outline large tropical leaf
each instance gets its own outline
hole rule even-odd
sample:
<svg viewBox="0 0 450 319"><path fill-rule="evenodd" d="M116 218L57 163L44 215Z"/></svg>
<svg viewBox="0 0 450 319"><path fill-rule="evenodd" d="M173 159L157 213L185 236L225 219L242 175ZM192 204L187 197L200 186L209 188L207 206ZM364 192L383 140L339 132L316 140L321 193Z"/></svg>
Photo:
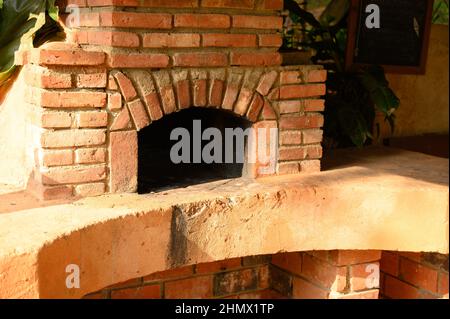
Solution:
<svg viewBox="0 0 450 319"><path fill-rule="evenodd" d="M28 49L33 47L33 40L36 32L44 26L46 21L46 12L54 19L57 19L58 14L58 10L55 4L55 0L0 0L0 87L9 78L14 71L14 52L20 49Z"/></svg>
<svg viewBox="0 0 450 319"><path fill-rule="evenodd" d="M399 106L400 101L393 91L390 89L388 81L386 80L384 72L382 68L378 66L374 66L362 73L361 78L362 83L369 93L372 101L377 109L382 112L387 116L392 115Z"/></svg>
<svg viewBox="0 0 450 319"><path fill-rule="evenodd" d="M329 27L335 26L341 22L346 16L349 10L350 6L350 0L332 0L326 8L322 13L319 19L320 23L324 26Z"/></svg>

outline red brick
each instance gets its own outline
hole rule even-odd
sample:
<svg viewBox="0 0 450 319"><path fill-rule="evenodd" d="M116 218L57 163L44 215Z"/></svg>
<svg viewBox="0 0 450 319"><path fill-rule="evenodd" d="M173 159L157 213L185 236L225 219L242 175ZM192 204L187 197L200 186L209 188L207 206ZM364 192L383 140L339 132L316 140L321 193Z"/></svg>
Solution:
<svg viewBox="0 0 450 319"><path fill-rule="evenodd" d="M133 84L129 78L127 76L120 72L119 72L114 75L120 88L125 101L130 101L136 98L137 97L137 93L135 88Z"/></svg>
<svg viewBox="0 0 450 319"><path fill-rule="evenodd" d="M209 263L197 264L196 267L196 273L199 274L215 273L217 272L224 271L241 267L241 259L239 258L232 258L234 259L229 259L227 260Z"/></svg>
<svg viewBox="0 0 450 319"><path fill-rule="evenodd" d="M309 100L304 100L304 111L307 112L321 112L325 110L325 101L322 99L313 99Z"/></svg>
<svg viewBox="0 0 450 319"><path fill-rule="evenodd" d="M254 66L267 66L280 65L282 61L280 53L270 52L264 53L258 52L254 52L244 53L233 52L231 55L231 65Z"/></svg>
<svg viewBox="0 0 450 319"><path fill-rule="evenodd" d="M169 1L165 0L146 0L142 1L139 1L139 3L132 5L131 3L130 6L151 7L173 8L193 8L198 7L198 0L173 0ZM126 1L130 1L132 0L128 0Z"/></svg>
<svg viewBox="0 0 450 319"><path fill-rule="evenodd" d="M38 49L34 49L31 53L31 59L32 63L42 65L64 65L73 66L71 65L83 66L100 65L105 62L105 53L101 52L86 51L80 50L60 50Z"/></svg>
<svg viewBox="0 0 450 319"><path fill-rule="evenodd" d="M233 22L232 24L233 28L239 28L262 29L281 29L282 27L283 21L282 17L274 16L256 16L240 15L236 15L232 17Z"/></svg>
<svg viewBox="0 0 450 319"><path fill-rule="evenodd" d="M143 280L145 282L159 280L165 280L190 276L194 275L193 266L185 266L187 267L183 267L160 272L157 272L144 277Z"/></svg>
<svg viewBox="0 0 450 319"><path fill-rule="evenodd" d="M206 47L256 47L257 45L256 39L256 35L246 34L225 34L216 33L212 34L203 34L203 46Z"/></svg>
<svg viewBox="0 0 450 319"><path fill-rule="evenodd" d="M262 5L263 3L262 8L269 10L281 10L283 9L284 1L282 0L263 0Z"/></svg>
<svg viewBox="0 0 450 319"><path fill-rule="evenodd" d="M75 186L75 194L82 197L92 197L101 195L105 193L105 191L106 187L104 183L90 183L88 184L84 184Z"/></svg>
<svg viewBox="0 0 450 319"><path fill-rule="evenodd" d="M185 109L190 107L191 105L190 89L190 85L189 80L183 80L176 83L175 86L177 94L177 98L178 106L179 109Z"/></svg>
<svg viewBox="0 0 450 319"><path fill-rule="evenodd" d="M205 79L201 79L197 80L193 80L193 93L194 95L193 100L193 104L195 107L199 107L206 106L207 104L207 96L206 92L207 88L207 80Z"/></svg>
<svg viewBox="0 0 450 319"><path fill-rule="evenodd" d="M325 82L327 78L327 70L310 70L305 72L297 71L285 71L281 72L280 82L282 85L291 84L308 83L321 82Z"/></svg>
<svg viewBox="0 0 450 319"><path fill-rule="evenodd" d="M280 144L283 145L301 145L302 143L302 132L300 131L286 131L280 133Z"/></svg>
<svg viewBox="0 0 450 319"><path fill-rule="evenodd" d="M243 116L246 114L253 96L253 92L247 89L243 88L240 92L235 106L234 109L234 113Z"/></svg>
<svg viewBox="0 0 450 319"><path fill-rule="evenodd" d="M254 290L258 289L258 272L255 268L246 269L233 271L229 272L219 273L214 276L214 297L230 295L243 291Z"/></svg>
<svg viewBox="0 0 450 319"><path fill-rule="evenodd" d="M140 46L140 41L138 35L134 33L129 32L109 31L89 31L86 33L87 37L87 43L93 45L97 45L117 47L123 47L132 48Z"/></svg>
<svg viewBox="0 0 450 319"><path fill-rule="evenodd" d="M108 56L108 63L110 67L115 68L166 68L169 64L169 56L165 54L160 54L156 53L152 54L145 54L133 53L127 54L113 53Z"/></svg>
<svg viewBox="0 0 450 319"><path fill-rule="evenodd" d="M264 104L262 112L262 116L264 120L276 120L277 118L277 116L273 108L268 101L265 101Z"/></svg>
<svg viewBox="0 0 450 319"><path fill-rule="evenodd" d="M418 289L391 276L385 276L385 286L384 295L390 298L395 299L418 299L421 297Z"/></svg>
<svg viewBox="0 0 450 319"><path fill-rule="evenodd" d="M372 263L370 264L364 264L354 265L350 267L350 289L353 291L357 291L375 288L379 288L379 283L374 283L377 285L369 288L367 285L367 277L375 275L379 277L379 263ZM373 271L378 268L378 272L374 275ZM374 269L371 269L373 264Z"/></svg>
<svg viewBox="0 0 450 319"><path fill-rule="evenodd" d="M310 128L319 128L323 126L323 115L319 114L304 116L282 117L280 120L280 128L283 130L301 129Z"/></svg>
<svg viewBox="0 0 450 319"><path fill-rule="evenodd" d="M321 161L319 160L307 160L300 162L300 171L303 173L316 173L321 171Z"/></svg>
<svg viewBox="0 0 450 319"><path fill-rule="evenodd" d="M170 114L176 110L176 103L174 91L171 85L166 87L162 87L160 92L163 108L165 114Z"/></svg>
<svg viewBox="0 0 450 319"><path fill-rule="evenodd" d="M325 95L326 91L325 90L325 84L311 84L307 85L296 85L284 86L280 87L280 99L286 99L301 98L319 96Z"/></svg>
<svg viewBox="0 0 450 319"><path fill-rule="evenodd" d="M122 95L119 93L108 93L108 109L112 111L116 111L122 109Z"/></svg>
<svg viewBox="0 0 450 319"><path fill-rule="evenodd" d="M27 68L25 75L25 79L27 84L37 87L42 88L52 88L57 89L72 88L72 80L70 74L58 73L44 68L40 69L36 68Z"/></svg>
<svg viewBox="0 0 450 319"><path fill-rule="evenodd" d="M230 22L230 18L228 15L218 14L176 14L174 20L174 26L178 28L199 28L220 29L224 29L229 28L231 24Z"/></svg>
<svg viewBox="0 0 450 319"><path fill-rule="evenodd" d="M140 287L131 288L111 291L111 299L161 299L161 289L159 283L154 285L148 285Z"/></svg>
<svg viewBox="0 0 450 319"><path fill-rule="evenodd" d="M163 117L163 113L161 108L161 104L157 93L150 93L144 98L148 111L152 121L154 121L158 120Z"/></svg>
<svg viewBox="0 0 450 319"><path fill-rule="evenodd" d="M105 73L89 73L87 74L77 74L76 77L76 86L79 88L105 88L107 84L107 74Z"/></svg>
<svg viewBox="0 0 450 319"><path fill-rule="evenodd" d="M138 156L137 145L137 131L123 131L121 132L111 132L109 140L110 142L109 152L110 174L109 173L110 181L110 192L117 193L135 192L137 188L137 167L138 165L137 160Z"/></svg>
<svg viewBox="0 0 450 319"><path fill-rule="evenodd" d="M77 147L78 146L88 146L101 145L105 143L106 139L106 130L59 130L57 131L46 131L42 133L41 139L41 143L42 147L47 148Z"/></svg>
<svg viewBox="0 0 450 319"><path fill-rule="evenodd" d="M276 254L272 256L272 264L280 268L293 274L299 275L301 274L302 264L302 254L298 252L294 252L290 253L282 253Z"/></svg>
<svg viewBox="0 0 450 319"><path fill-rule="evenodd" d="M255 122L256 122L261 111L264 105L264 100L260 95L256 93L253 98L253 99L249 107L248 114L247 112L247 117L250 121Z"/></svg>
<svg viewBox="0 0 450 319"><path fill-rule="evenodd" d="M222 109L232 110L239 93L239 89L235 84L231 83L229 83L226 88L222 104Z"/></svg>
<svg viewBox="0 0 450 319"><path fill-rule="evenodd" d="M79 16L79 20L80 24L79 26L70 24L70 27L77 27L81 26L90 27L96 27L100 26L100 15L98 12L94 13L85 13L81 12Z"/></svg>
<svg viewBox="0 0 450 319"><path fill-rule="evenodd" d="M399 275L399 257L398 253L394 252L390 252L384 251L383 250L382 255L380 262L380 265L381 271L396 277Z"/></svg>
<svg viewBox="0 0 450 319"><path fill-rule="evenodd" d="M225 83L221 80L215 79L213 80L212 80L209 98L209 105L212 106L216 107L220 107L222 103L223 93Z"/></svg>
<svg viewBox="0 0 450 319"><path fill-rule="evenodd" d="M334 291L340 292L344 290L346 285L346 267L336 267L331 265L311 256L308 254L304 254L303 256L302 275L312 282Z"/></svg>
<svg viewBox="0 0 450 319"><path fill-rule="evenodd" d="M281 101L278 103L280 114L285 114L298 113L302 112L303 108L304 101L298 100L289 101L291 100L287 101Z"/></svg>
<svg viewBox="0 0 450 319"><path fill-rule="evenodd" d="M104 148L85 148L83 149L78 149L75 151L75 155L76 163L79 164L85 164L104 163L106 160L106 149Z"/></svg>
<svg viewBox="0 0 450 319"><path fill-rule="evenodd" d="M117 84L113 76L113 75L110 74L108 77L107 89L110 90L111 90L115 91L119 89Z"/></svg>
<svg viewBox="0 0 450 319"><path fill-rule="evenodd" d="M270 274L269 265L265 265L261 267L260 267L258 273L259 271L258 276L259 282L258 287L262 289L266 289L270 287Z"/></svg>
<svg viewBox="0 0 450 319"><path fill-rule="evenodd" d="M201 277L196 277L180 280L167 282L163 285L165 285L165 298L170 299L199 299L208 298L212 297L213 293L212 284L212 277L208 276L203 276Z"/></svg>
<svg viewBox="0 0 450 319"><path fill-rule="evenodd" d="M439 284L438 293L445 296L446 294L448 298L449 290L449 277L448 273L444 273L442 271L439 275Z"/></svg>
<svg viewBox="0 0 450 319"><path fill-rule="evenodd" d="M409 252L399 252L400 257L401 256L417 262L421 262L421 253Z"/></svg>
<svg viewBox="0 0 450 319"><path fill-rule="evenodd" d="M312 144L321 143L323 138L323 131L321 130L304 130L303 133L303 144Z"/></svg>
<svg viewBox="0 0 450 319"><path fill-rule="evenodd" d="M275 82L278 76L278 72L274 71L273 71L263 75L258 85L257 90L261 95L265 96L269 93Z"/></svg>
<svg viewBox="0 0 450 319"><path fill-rule="evenodd" d="M67 200L69 198L73 196L73 186L67 185L63 185L65 186L40 186L37 190L39 198L43 200L50 200L63 199Z"/></svg>
<svg viewBox="0 0 450 319"><path fill-rule="evenodd" d="M285 163L279 163L278 166L278 174L281 175L298 174L300 171L300 167L298 162L287 162Z"/></svg>
<svg viewBox="0 0 450 319"><path fill-rule="evenodd" d="M306 149L302 147L290 147L288 148L281 148L279 151L279 160L284 161L302 160L306 158Z"/></svg>
<svg viewBox="0 0 450 319"><path fill-rule="evenodd" d="M73 163L73 151L71 150L54 150L52 151L48 150L44 150L42 156L42 165L48 167L59 166L72 165Z"/></svg>
<svg viewBox="0 0 450 319"><path fill-rule="evenodd" d="M150 13L119 12L118 12L101 12L100 15L101 22L101 26L108 27L138 28L141 29L171 29L172 20L172 16L170 14Z"/></svg>
<svg viewBox="0 0 450 319"><path fill-rule="evenodd" d="M413 261L401 257L400 262L400 278L409 283L420 288L425 289L431 292L436 293L438 289L438 274L436 270L432 269Z"/></svg>
<svg viewBox="0 0 450 319"><path fill-rule="evenodd" d="M44 185L53 185L66 184L83 183L94 182L104 180L106 177L106 167L102 165L100 166L73 166L57 167L49 168L41 172L42 176L42 181Z"/></svg>
<svg viewBox="0 0 450 319"><path fill-rule="evenodd" d="M363 263L376 262L381 259L381 251L377 250L337 250L329 252L330 261L335 265L341 266L344 265L348 265L359 264Z"/></svg>
<svg viewBox="0 0 450 319"><path fill-rule="evenodd" d="M128 103L128 107L131 115L134 121L135 126L138 131L146 127L150 124L150 120L148 116L145 108L141 100L138 99Z"/></svg>
<svg viewBox="0 0 450 319"><path fill-rule="evenodd" d="M72 117L71 113L65 112L43 112L40 116L40 124L42 128L70 128L72 124Z"/></svg>
<svg viewBox="0 0 450 319"><path fill-rule="evenodd" d="M55 91L45 91L41 90L36 92L35 98L37 99L37 104L43 107L54 108L73 108L84 107L101 108L106 106L106 94L101 92L95 92L81 91L77 92L71 91L67 92Z"/></svg>
<svg viewBox="0 0 450 319"><path fill-rule="evenodd" d="M92 111L93 112L79 112L77 115L77 121L78 127L83 128L97 128L106 127L108 123L108 115L106 112L102 112L100 111L96 112Z"/></svg>
<svg viewBox="0 0 450 319"><path fill-rule="evenodd" d="M178 53L174 54L173 60L175 66L199 67L214 66L226 66L228 62L227 54L221 53L210 52L208 53Z"/></svg>
<svg viewBox="0 0 450 319"><path fill-rule="evenodd" d="M127 108L124 108L120 113L116 115L116 116L112 122L110 129L110 131L114 131L126 129L130 129L132 128L131 119L129 112Z"/></svg>
<svg viewBox="0 0 450 319"><path fill-rule="evenodd" d="M281 47L282 43L283 40L281 35L279 34L266 34L268 35L263 34L261 35L259 35L259 46L264 47Z"/></svg>
<svg viewBox="0 0 450 319"><path fill-rule="evenodd" d="M202 0L201 6L205 7L218 8L224 8L249 9L253 9L254 5L254 0Z"/></svg>
<svg viewBox="0 0 450 319"><path fill-rule="evenodd" d="M143 35L143 46L146 48L192 48L200 46L200 34L184 33L167 34L165 33L151 33Z"/></svg>
<svg viewBox="0 0 450 319"><path fill-rule="evenodd" d="M293 282L293 299L328 299L329 294L327 290L322 289L307 281L303 279L298 277L294 277Z"/></svg>
<svg viewBox="0 0 450 319"><path fill-rule="evenodd" d="M92 299L90 300L99 299L105 299L105 297L103 293L104 292L98 292L96 293L90 294L83 297L82 299L89 299L87 300Z"/></svg>

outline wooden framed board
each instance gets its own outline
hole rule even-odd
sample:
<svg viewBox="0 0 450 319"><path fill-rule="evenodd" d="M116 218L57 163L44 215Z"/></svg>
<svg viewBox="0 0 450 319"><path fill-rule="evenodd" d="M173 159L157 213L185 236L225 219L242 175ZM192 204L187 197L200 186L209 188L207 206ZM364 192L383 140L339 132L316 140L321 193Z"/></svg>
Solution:
<svg viewBox="0 0 450 319"><path fill-rule="evenodd" d="M425 73L429 42L433 7L434 0L351 0L351 6L348 25L348 39L346 57L346 67L348 71L364 65L382 65L387 73L420 74Z"/></svg>

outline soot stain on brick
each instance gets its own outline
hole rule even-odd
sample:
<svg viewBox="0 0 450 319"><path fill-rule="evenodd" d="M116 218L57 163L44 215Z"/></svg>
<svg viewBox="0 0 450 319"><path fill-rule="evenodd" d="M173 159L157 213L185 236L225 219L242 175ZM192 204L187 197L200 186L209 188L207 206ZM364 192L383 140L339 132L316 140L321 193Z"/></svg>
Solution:
<svg viewBox="0 0 450 319"><path fill-rule="evenodd" d="M187 239L185 235L186 233L186 223L184 214L181 208L177 206L175 206L173 211L171 223L171 232L169 245L168 264L173 268L185 265L187 261Z"/></svg>

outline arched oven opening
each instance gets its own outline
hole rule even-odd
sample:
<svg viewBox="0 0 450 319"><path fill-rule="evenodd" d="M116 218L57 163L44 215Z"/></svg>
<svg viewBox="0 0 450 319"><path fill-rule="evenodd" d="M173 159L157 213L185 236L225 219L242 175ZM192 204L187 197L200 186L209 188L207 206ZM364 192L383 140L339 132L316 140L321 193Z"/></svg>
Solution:
<svg viewBox="0 0 450 319"><path fill-rule="evenodd" d="M191 108L175 113L166 116L139 132L138 143L139 156L138 163L138 193L143 194L171 188L184 187L223 179L238 178L244 175L245 167L245 152L248 136L241 134L251 127L251 122L230 112L217 109Z"/></svg>

